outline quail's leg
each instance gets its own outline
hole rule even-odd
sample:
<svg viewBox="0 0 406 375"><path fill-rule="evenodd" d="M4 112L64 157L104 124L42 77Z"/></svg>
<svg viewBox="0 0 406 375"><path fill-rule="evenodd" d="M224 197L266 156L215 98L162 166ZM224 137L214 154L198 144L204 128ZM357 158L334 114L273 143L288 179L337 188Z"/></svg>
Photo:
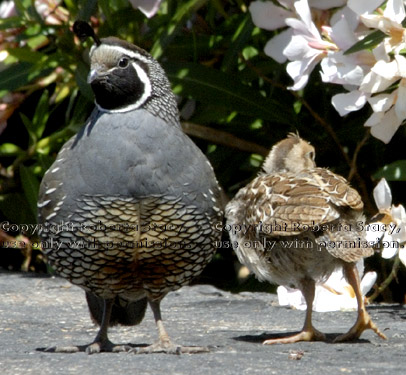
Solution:
<svg viewBox="0 0 406 375"><path fill-rule="evenodd" d="M114 302L114 299L110 299L108 300L104 300L103 315L102 320L99 331L95 339L91 344L84 346L76 346L56 347L47 349L47 351L69 353L73 353L81 351L86 351L86 353L91 354L102 352L118 352L127 351L131 348L125 346L115 345L108 339L108 330L109 322Z"/></svg>
<svg viewBox="0 0 406 375"><path fill-rule="evenodd" d="M307 305L305 322L301 332L292 336L287 337L283 338L270 339L263 342L264 345L281 344L285 344L298 342L303 341L325 341L325 335L313 327L312 322L312 307L315 294L315 284L314 280L308 279L302 280L302 287L301 289L305 299Z"/></svg>
<svg viewBox="0 0 406 375"><path fill-rule="evenodd" d="M344 274L348 282L352 287L355 293L357 301L358 307L358 316L356 322L352 328L346 333L337 337L333 342L339 342L350 341L358 339L361 335L364 330L370 329L374 331L378 336L384 339L388 339L378 328L373 322L366 310L362 294L360 287L360 281L358 272L356 268L355 263L345 263L344 267L343 265Z"/></svg>
<svg viewBox="0 0 406 375"><path fill-rule="evenodd" d="M160 301L153 301L149 300L149 303L153 312L157 327L159 336L159 340L155 343L147 347L139 348L133 352L137 354L164 353L171 354L192 353L196 353L209 352L209 348L206 347L184 346L177 345L171 341L164 327L163 322L161 316L160 305Z"/></svg>

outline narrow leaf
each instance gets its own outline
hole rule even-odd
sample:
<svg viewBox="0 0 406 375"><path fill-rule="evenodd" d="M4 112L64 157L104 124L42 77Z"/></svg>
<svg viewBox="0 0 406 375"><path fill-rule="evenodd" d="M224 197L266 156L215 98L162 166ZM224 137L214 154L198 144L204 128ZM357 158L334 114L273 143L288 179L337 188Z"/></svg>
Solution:
<svg viewBox="0 0 406 375"><path fill-rule="evenodd" d="M176 93L194 98L206 103L223 107L227 107L230 113L233 111L250 116L254 118L261 118L265 120L287 124L291 124L295 122L295 118L291 108L283 105L272 99L263 97L255 90L250 87L245 85L238 81L232 76L220 71L202 66L203 65L192 63L182 63L168 62L163 65L174 87Z"/></svg>
<svg viewBox="0 0 406 375"><path fill-rule="evenodd" d="M29 142L30 146L36 143L37 139L33 124L31 120L24 114L23 113L19 113L21 119L30 137L30 138Z"/></svg>
<svg viewBox="0 0 406 375"><path fill-rule="evenodd" d="M14 28L18 28L21 27L21 22L22 24L21 17L17 16L14 16L12 17L0 19L0 30L10 29Z"/></svg>
<svg viewBox="0 0 406 375"><path fill-rule="evenodd" d="M49 115L49 93L46 89L41 96L38 103L32 122L33 126L33 130L37 139L41 138L47 122Z"/></svg>
<svg viewBox="0 0 406 375"><path fill-rule="evenodd" d="M386 34L379 30L376 30L361 40L356 43L351 47L344 52L345 56L346 55L364 50L371 49L378 45L386 36Z"/></svg>
<svg viewBox="0 0 406 375"><path fill-rule="evenodd" d="M24 194L28 202L30 210L35 218L37 214L37 203L39 188L39 182L37 178L31 170L30 168L26 167L21 163L19 168L21 183L23 188Z"/></svg>
<svg viewBox="0 0 406 375"><path fill-rule="evenodd" d="M23 153L23 150L18 146L14 144L10 143L4 143L0 145L0 157L8 157L15 156L19 155Z"/></svg>
<svg viewBox="0 0 406 375"><path fill-rule="evenodd" d="M254 28L253 21L252 23L250 14L245 17L237 28L233 36L231 41L230 46L227 50L224 57L222 67L225 70L229 69L233 65L233 61L237 61L236 57L241 50L242 50L244 46L251 37L252 32Z"/></svg>
<svg viewBox="0 0 406 375"><path fill-rule="evenodd" d="M77 19L88 21L92 15L93 14L94 14L97 8L97 0L79 0L78 3L78 7L79 11Z"/></svg>
<svg viewBox="0 0 406 375"><path fill-rule="evenodd" d="M384 178L389 181L406 181L406 160L399 160L397 161L392 163L388 165L386 165L382 168L380 169L373 175L374 179L379 180L380 178Z"/></svg>
<svg viewBox="0 0 406 375"><path fill-rule="evenodd" d="M158 59L162 54L165 49L170 43L177 33L178 30L183 26L186 19L189 15L195 12L205 4L208 0L190 0L185 3L178 2L179 6L175 14L172 18L169 24L165 24L164 28L162 30L162 35L153 46L150 51L151 55Z"/></svg>
<svg viewBox="0 0 406 375"><path fill-rule="evenodd" d="M22 193L11 193L9 194L4 194L0 195L0 211L3 217L7 218L7 220L13 223L19 224L23 224L36 223L36 216L33 215L25 197Z"/></svg>
<svg viewBox="0 0 406 375"><path fill-rule="evenodd" d="M22 62L26 62L34 64L36 63L45 56L45 55L39 52L33 50L27 47L21 47L19 48L11 48L7 49L7 52L12 56L13 56Z"/></svg>
<svg viewBox="0 0 406 375"><path fill-rule="evenodd" d="M7 68L1 71L0 72L0 76L1 88L2 90L13 91L27 84L30 80L32 71L31 69L34 64L23 62L11 65Z"/></svg>
<svg viewBox="0 0 406 375"><path fill-rule="evenodd" d="M93 101L94 99L94 95L89 84L87 82L87 77L89 70L89 66L84 63L83 61L79 61L77 65L77 68L75 74L75 79L78 86L81 92L89 101Z"/></svg>

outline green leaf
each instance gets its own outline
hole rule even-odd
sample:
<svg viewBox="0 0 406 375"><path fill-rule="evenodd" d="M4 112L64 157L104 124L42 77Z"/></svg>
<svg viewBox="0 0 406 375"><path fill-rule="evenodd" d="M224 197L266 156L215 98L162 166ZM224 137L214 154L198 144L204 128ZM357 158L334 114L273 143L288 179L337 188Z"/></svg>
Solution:
<svg viewBox="0 0 406 375"><path fill-rule="evenodd" d="M377 171L373 176L373 178L377 180L381 178L384 178L389 181L406 181L406 160L399 160L397 161L392 163L388 165L386 165Z"/></svg>
<svg viewBox="0 0 406 375"><path fill-rule="evenodd" d="M34 1L14 0L14 3L18 13L23 16L29 20L32 20L36 22L36 23L43 24L44 22L42 18L38 13L34 5Z"/></svg>
<svg viewBox="0 0 406 375"><path fill-rule="evenodd" d="M41 138L42 135L45 129L45 127L49 117L49 93L46 89L41 96L38 103L32 122L33 126L33 130L37 139Z"/></svg>
<svg viewBox="0 0 406 375"><path fill-rule="evenodd" d="M0 157L5 157L16 156L21 155L24 151L18 146L14 144L10 143L5 143L0 145Z"/></svg>
<svg viewBox="0 0 406 375"><path fill-rule="evenodd" d="M40 60L45 57L45 55L39 52L33 50L27 47L21 47L19 48L11 48L7 49L7 52L12 56L13 56L19 60L19 61L26 62L34 64L38 62Z"/></svg>
<svg viewBox="0 0 406 375"><path fill-rule="evenodd" d="M108 0L99 0L98 3L98 4L106 18L106 21L110 24L114 22L114 17L112 20L112 12L110 8L110 1ZM97 6L97 3L96 4Z"/></svg>
<svg viewBox="0 0 406 375"><path fill-rule="evenodd" d="M33 215L31 211L28 207L27 201L25 197L22 193L12 193L0 195L0 211L5 218L9 221L13 223L19 224L23 224L36 223L37 221L36 216Z"/></svg>
<svg viewBox="0 0 406 375"><path fill-rule="evenodd" d="M32 120L31 120L24 114L20 112L20 116L30 136L30 145L35 144L41 137L43 133L50 114L49 107L49 94L48 90L44 90L39 100Z"/></svg>
<svg viewBox="0 0 406 375"><path fill-rule="evenodd" d="M24 62L16 63L1 71L0 72L0 76L1 88L2 90L13 91L25 85L30 81L32 72L31 68L32 68L33 64Z"/></svg>
<svg viewBox="0 0 406 375"><path fill-rule="evenodd" d="M265 120L292 125L291 124L297 122L291 108L283 105L272 99L261 96L258 91L237 81L235 77L214 69L208 68L196 63L182 63L168 62L163 64L168 76L172 83L175 93L185 96L191 97L206 103L222 107L226 107L229 112L235 111L241 114L249 115L254 118L261 118Z"/></svg>
<svg viewBox="0 0 406 375"><path fill-rule="evenodd" d="M37 202L39 190L39 186L40 184L37 178L30 168L26 167L21 163L19 169L21 182L24 194L28 202L29 207L32 214L35 218L37 215Z"/></svg>
<svg viewBox="0 0 406 375"><path fill-rule="evenodd" d="M25 114L21 113L19 113L21 119L30 137L29 142L30 146L36 143L37 140L34 129L34 126L32 122Z"/></svg>
<svg viewBox="0 0 406 375"><path fill-rule="evenodd" d="M381 31L380 30L376 30L361 40L356 43L351 47L344 52L345 56L346 55L364 50L371 49L378 45L387 35Z"/></svg>
<svg viewBox="0 0 406 375"><path fill-rule="evenodd" d="M2 30L14 28L20 28L22 23L21 18L18 16L14 16L12 17L0 19L0 30Z"/></svg>
<svg viewBox="0 0 406 375"><path fill-rule="evenodd" d="M251 20L251 16L247 14L237 28L232 38L229 49L227 49L223 60L222 69L227 70L233 65L233 61L236 61L235 57L236 57L250 39L254 28L254 24Z"/></svg>
<svg viewBox="0 0 406 375"><path fill-rule="evenodd" d="M94 100L94 96L93 91L92 91L90 86L87 81L87 76L89 72L89 66L82 61L79 61L76 68L75 77L76 82L81 92L89 101L93 101Z"/></svg>
<svg viewBox="0 0 406 375"><path fill-rule="evenodd" d="M184 23L189 15L195 12L204 5L206 4L207 0L190 0L184 3L182 2L177 2L177 4L180 4L175 14L172 18L170 22L165 24L161 31L161 36L154 44L150 51L151 55L157 59L162 55L166 47L170 44L172 40L176 35L178 30L183 27Z"/></svg>
<svg viewBox="0 0 406 375"><path fill-rule="evenodd" d="M78 6L79 10L78 17L77 19L82 19L80 20L88 21L92 15L93 14L94 14L97 8L97 0L79 0L78 2Z"/></svg>

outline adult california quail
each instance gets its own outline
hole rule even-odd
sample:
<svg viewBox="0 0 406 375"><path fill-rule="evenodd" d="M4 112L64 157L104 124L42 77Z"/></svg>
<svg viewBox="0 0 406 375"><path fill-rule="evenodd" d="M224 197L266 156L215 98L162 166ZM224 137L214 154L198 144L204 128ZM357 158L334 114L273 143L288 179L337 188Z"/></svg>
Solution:
<svg viewBox="0 0 406 375"><path fill-rule="evenodd" d="M303 292L307 305L306 319L302 331L294 336L267 340L263 344L290 343L301 341L324 340L326 336L312 326L312 307L315 291L315 283L322 282L338 267L342 267L346 278L354 290L358 304L358 317L354 326L345 334L337 337L335 341L347 341L357 339L365 329L373 329L380 337L385 338L372 321L366 310L360 289L359 278L356 266L356 261L373 253L360 224L364 222L362 201L357 191L350 187L344 178L326 169L315 167L315 148L295 134L291 134L275 145L265 160L262 173L245 187L240 190L226 208L227 226L233 246L240 261L248 267L260 280L298 288Z"/></svg>
<svg viewBox="0 0 406 375"><path fill-rule="evenodd" d="M83 128L62 147L55 161L45 174L40 187L38 206L45 255L57 273L85 290L92 317L101 327L93 343L85 347L88 353L103 351L121 351L129 348L111 344L107 336L108 326L115 324L137 325L142 319L148 302L153 312L159 334L159 342L145 348L140 348L137 352L195 352L207 349L200 347L181 347L172 343L163 326L159 304L167 293L187 284L202 271L214 254L216 241L221 235L215 224L223 219L220 204L220 189L209 161L199 149L181 130L175 98L163 69L145 50L112 36L99 40L87 23L77 21L73 29L79 37L92 36L95 42L90 51L91 69L88 78L95 95L96 107ZM79 347L55 348L62 351L78 351Z"/></svg>

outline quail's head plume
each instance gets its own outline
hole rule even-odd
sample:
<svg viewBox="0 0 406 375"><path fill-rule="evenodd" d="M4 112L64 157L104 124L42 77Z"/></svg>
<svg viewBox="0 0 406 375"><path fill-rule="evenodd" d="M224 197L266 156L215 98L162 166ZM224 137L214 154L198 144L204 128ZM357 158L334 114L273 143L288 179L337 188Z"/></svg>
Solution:
<svg viewBox="0 0 406 375"><path fill-rule="evenodd" d="M251 229L246 232L230 231L231 240L239 244L235 250L240 261L244 264L261 280L301 289L307 304L306 318L302 332L289 337L266 340L264 344L291 343L299 341L325 340L325 335L312 326L312 308L316 283L322 282L337 268L342 268L346 278L354 290L358 304L358 317L356 323L347 333L336 338L336 341L349 341L359 338L364 330L371 329L381 337L385 338L371 319L365 308L360 286L356 262L364 257L372 255L374 251L366 245L365 234L357 224L364 221L362 200L356 190L352 188L344 178L326 169L316 167L314 147L294 133L276 144L270 152L263 165L263 172L245 187L240 190L226 208L227 226L233 228L240 224Z"/></svg>
<svg viewBox="0 0 406 375"><path fill-rule="evenodd" d="M92 319L101 326L93 343L85 347L87 352L128 350L128 347L113 345L108 338L108 327L115 324L134 325L141 322L148 302L153 311L159 334L159 342L137 351L142 352L168 352L173 353L203 351L206 347L187 347L175 345L170 339L164 328L161 316L160 303L166 294L188 283L199 274L211 259L220 233L215 230L215 224L222 219L222 208L220 202L220 190L210 163L198 148L181 130L175 98L164 70L150 54L135 45L114 37L98 38L90 26L82 22L76 22L73 29L81 40L91 36L95 43L90 51L90 71L88 79L94 93L96 107L82 129L61 148L54 162L45 174L41 184L38 203L39 221L43 226L42 237L46 257L57 273L85 290ZM52 225L60 225L58 232L46 230ZM57 349L62 351L77 350L79 347Z"/></svg>

